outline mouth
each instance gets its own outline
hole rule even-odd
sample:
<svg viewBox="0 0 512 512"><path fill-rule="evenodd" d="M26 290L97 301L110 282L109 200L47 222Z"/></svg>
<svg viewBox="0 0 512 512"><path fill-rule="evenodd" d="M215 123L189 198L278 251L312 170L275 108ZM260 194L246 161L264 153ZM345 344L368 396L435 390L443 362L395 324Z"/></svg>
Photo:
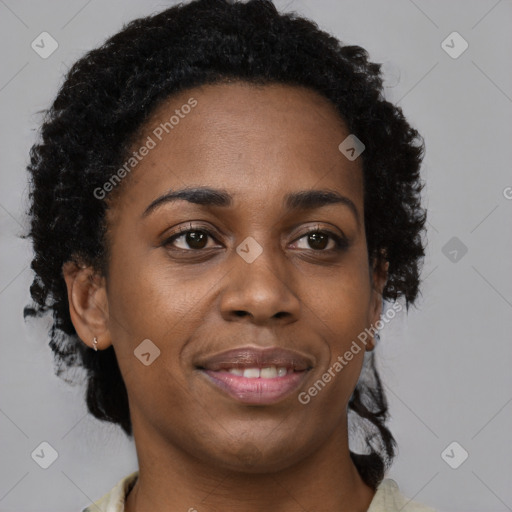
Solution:
<svg viewBox="0 0 512 512"><path fill-rule="evenodd" d="M276 403L282 400L300 387L308 372L314 366L311 358L294 351L276 348L259 349L250 347L223 352L203 360L195 366L217 390L241 403L256 405L264 405Z"/></svg>

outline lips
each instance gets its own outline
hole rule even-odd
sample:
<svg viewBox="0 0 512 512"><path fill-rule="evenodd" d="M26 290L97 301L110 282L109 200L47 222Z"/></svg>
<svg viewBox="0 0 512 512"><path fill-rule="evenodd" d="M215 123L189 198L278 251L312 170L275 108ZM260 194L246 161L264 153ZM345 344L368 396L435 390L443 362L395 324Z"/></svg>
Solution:
<svg viewBox="0 0 512 512"><path fill-rule="evenodd" d="M203 359L196 366L212 385L225 394L244 404L262 405L275 403L283 399L299 387L302 383L307 373L313 366L313 360L309 357L292 350L277 348L270 348L262 349L250 347L244 347L223 352Z"/></svg>
<svg viewBox="0 0 512 512"><path fill-rule="evenodd" d="M282 367L296 371L301 371L306 370L312 367L313 363L311 359L294 351L278 348L259 349L248 347L246 348L234 349L214 355L201 361L197 366L204 369L213 371L226 370L233 368L238 368L242 369L249 368Z"/></svg>

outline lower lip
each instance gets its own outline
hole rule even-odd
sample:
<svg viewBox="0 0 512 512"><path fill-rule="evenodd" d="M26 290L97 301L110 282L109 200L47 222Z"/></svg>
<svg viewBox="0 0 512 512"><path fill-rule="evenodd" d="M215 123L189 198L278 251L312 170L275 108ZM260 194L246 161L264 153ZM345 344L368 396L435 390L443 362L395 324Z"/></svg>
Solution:
<svg viewBox="0 0 512 512"><path fill-rule="evenodd" d="M282 377L268 378L247 378L224 371L220 371L202 370L203 373L209 377L209 381L233 398L242 403L249 404L263 405L276 403L294 391L297 390L305 377L307 371L303 371L290 373Z"/></svg>

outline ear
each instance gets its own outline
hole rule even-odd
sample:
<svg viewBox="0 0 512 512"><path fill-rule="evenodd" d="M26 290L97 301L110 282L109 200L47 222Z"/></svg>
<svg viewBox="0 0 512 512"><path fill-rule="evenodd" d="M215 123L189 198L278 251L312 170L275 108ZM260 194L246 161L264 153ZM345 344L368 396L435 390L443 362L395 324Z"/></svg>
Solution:
<svg viewBox="0 0 512 512"><path fill-rule="evenodd" d="M78 335L84 343L93 348L93 340L96 336L98 349L107 348L111 343L111 338L108 326L108 304L106 290L106 279L90 266L80 265L76 262L68 261L63 265L62 270L67 288L70 316L73 324Z"/></svg>
<svg viewBox="0 0 512 512"><path fill-rule="evenodd" d="M375 258L371 274L372 280L372 287L370 304L369 317L370 328L375 329L375 325L380 318L382 313L383 299L382 297L383 291L388 279L389 262L379 258ZM369 352L375 348L375 340L373 337L366 347Z"/></svg>

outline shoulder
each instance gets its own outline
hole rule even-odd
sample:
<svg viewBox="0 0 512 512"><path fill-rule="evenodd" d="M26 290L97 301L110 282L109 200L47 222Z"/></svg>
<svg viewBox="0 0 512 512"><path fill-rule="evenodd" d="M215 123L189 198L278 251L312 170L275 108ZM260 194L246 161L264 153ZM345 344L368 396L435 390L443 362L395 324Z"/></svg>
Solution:
<svg viewBox="0 0 512 512"><path fill-rule="evenodd" d="M396 482L392 479L387 478L383 480L377 489L373 499L367 512L436 512L435 509L411 500L402 494ZM122 479L107 493L98 500L81 511L82 512L124 512L125 499L129 491L134 484L138 476L138 470Z"/></svg>
<svg viewBox="0 0 512 512"><path fill-rule="evenodd" d="M378 487L368 510L368 512L436 512L435 509L411 500L402 494L397 483L393 479L387 478L382 481Z"/></svg>
<svg viewBox="0 0 512 512"><path fill-rule="evenodd" d="M98 500L87 507L81 510L81 512L124 512L125 498L135 483L138 476L138 470L121 479L112 489Z"/></svg>

